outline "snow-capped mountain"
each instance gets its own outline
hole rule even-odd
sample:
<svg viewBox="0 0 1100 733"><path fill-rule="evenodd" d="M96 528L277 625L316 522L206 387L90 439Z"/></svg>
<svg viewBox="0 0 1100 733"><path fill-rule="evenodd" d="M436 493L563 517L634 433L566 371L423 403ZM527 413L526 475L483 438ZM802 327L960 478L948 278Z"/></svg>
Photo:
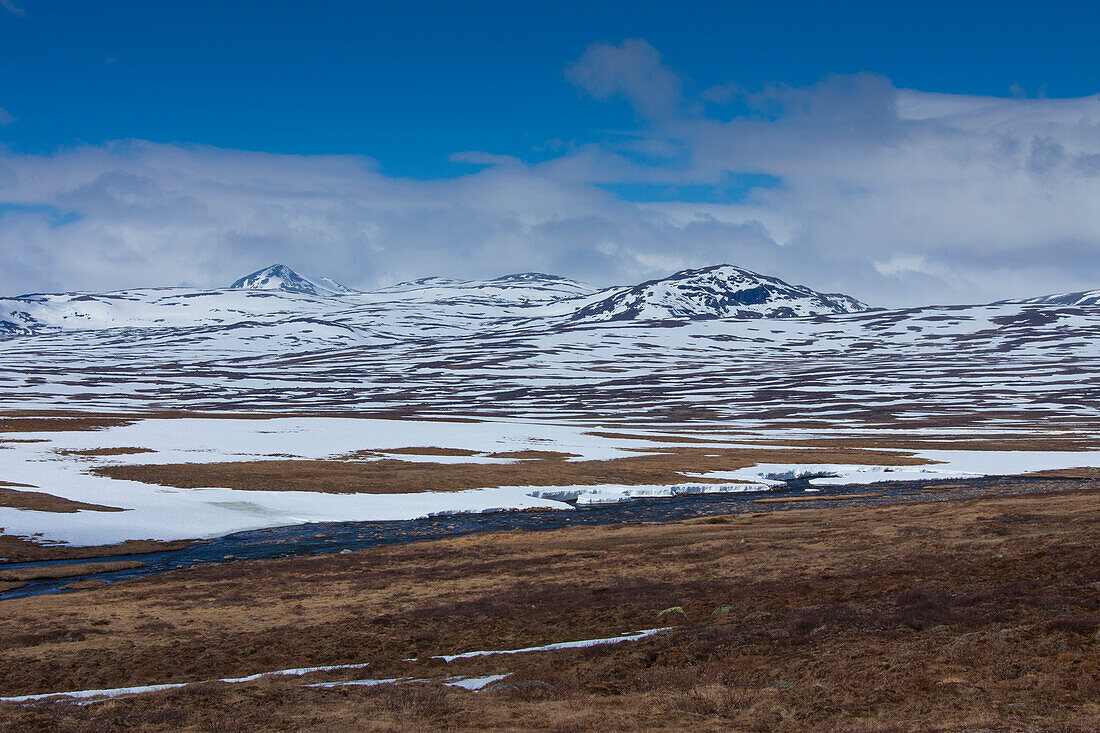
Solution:
<svg viewBox="0 0 1100 733"><path fill-rule="evenodd" d="M225 289L151 288L99 293L35 294L0 300L0 335L57 330L160 328L228 328L239 342L277 324L290 335L294 323L306 322L327 333L334 329L339 341L432 336L442 333L485 333L522 327L536 330L607 321L687 320L781 318L850 312L867 308L849 296L827 295L728 265L682 272L637 286L600 289L567 278L539 273L520 273L482 281L426 278L369 291L355 291L326 278L306 277L279 263L247 275Z"/></svg>
<svg viewBox="0 0 1100 733"><path fill-rule="evenodd" d="M519 273L483 281L467 281L437 277L431 277L400 283L371 291L375 294L399 294L408 298L422 301L459 299L487 303L530 304L550 303L567 299L589 296L599 291L589 285L563 277L538 273Z"/></svg>
<svg viewBox="0 0 1100 733"><path fill-rule="evenodd" d="M198 328L244 323L256 325L263 322L316 316L333 310L338 299L321 298L313 294L260 290L199 290L184 288L151 288L98 293L35 294L0 300L0 331L23 333L58 330L68 331L113 329Z"/></svg>
<svg viewBox="0 0 1100 733"><path fill-rule="evenodd" d="M1025 299L1001 301L1005 303L1060 305L1070 306L1077 305L1100 305L1100 290L1086 291L1048 295Z"/></svg>
<svg viewBox="0 0 1100 733"><path fill-rule="evenodd" d="M275 264L241 278L230 285L230 289L278 291L319 296L344 295L357 292L327 278L307 278L300 275L285 265Z"/></svg>
<svg viewBox="0 0 1100 733"><path fill-rule="evenodd" d="M927 419L962 425L977 420L1014 420L1024 409L1059 421L1100 418L1100 310L1085 297L1056 296L1025 302L872 311L848 296L822 294L729 265L684 272L637 286L597 290L572 280L530 273L477 282L431 278L375 290L327 295L312 277L304 293L292 272L260 273L239 283L263 288L157 288L98 293L38 294L0 300L0 405L13 409L57 409L336 410L573 417L604 422L685 414L755 425L767 420L877 426L895 417L911 426Z"/></svg>
<svg viewBox="0 0 1100 733"><path fill-rule="evenodd" d="M574 321L674 320L783 318L847 313L868 310L868 306L847 295L819 293L803 286L791 285L781 280L730 265L720 265L678 272L667 278L649 281L633 287L623 289L577 310L573 317Z"/></svg>

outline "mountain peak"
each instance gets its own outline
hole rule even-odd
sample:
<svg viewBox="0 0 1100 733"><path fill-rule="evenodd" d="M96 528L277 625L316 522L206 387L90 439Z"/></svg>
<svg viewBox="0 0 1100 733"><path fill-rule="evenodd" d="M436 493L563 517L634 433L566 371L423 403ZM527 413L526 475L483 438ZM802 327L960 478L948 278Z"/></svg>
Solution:
<svg viewBox="0 0 1100 733"><path fill-rule="evenodd" d="M847 295L819 293L804 286L791 285L781 280L729 264L720 264L697 269L685 269L662 279L653 280L620 290L577 311L573 318L582 321L657 320L692 320L726 318L767 318L809 316L844 313L867 310L868 306Z"/></svg>
<svg viewBox="0 0 1100 733"><path fill-rule="evenodd" d="M561 276L535 272L526 272L522 273L515 273L502 276L493 279L489 282L519 282L523 283L532 282L577 282L568 278Z"/></svg>
<svg viewBox="0 0 1100 733"><path fill-rule="evenodd" d="M319 296L324 295L341 295L354 291L327 278L307 278L300 275L290 268L281 264L274 264L239 279L229 286L233 289L279 291Z"/></svg>

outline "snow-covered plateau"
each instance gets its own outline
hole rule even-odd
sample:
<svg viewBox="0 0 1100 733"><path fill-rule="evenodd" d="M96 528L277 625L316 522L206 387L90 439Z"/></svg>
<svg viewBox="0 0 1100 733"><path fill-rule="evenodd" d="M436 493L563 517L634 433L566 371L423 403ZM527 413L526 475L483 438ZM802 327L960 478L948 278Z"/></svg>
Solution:
<svg viewBox="0 0 1100 733"><path fill-rule="evenodd" d="M835 425L1014 423L1021 416L1071 423L1095 419L1100 408L1096 368L1100 359L1100 306L1059 295L1037 302L873 310L846 296L825 295L727 265L690 271L638 286L598 290L564 278L530 273L474 282L430 278L365 293L273 265L222 290L158 289L25 296L0 300L0 408L15 409L413 412L636 421L687 416L754 427L820 421Z"/></svg>

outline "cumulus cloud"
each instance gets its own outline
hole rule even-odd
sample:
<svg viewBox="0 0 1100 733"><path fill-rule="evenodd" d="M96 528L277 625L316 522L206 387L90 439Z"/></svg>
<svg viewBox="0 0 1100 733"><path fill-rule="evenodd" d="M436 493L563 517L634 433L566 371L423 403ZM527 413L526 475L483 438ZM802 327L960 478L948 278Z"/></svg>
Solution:
<svg viewBox="0 0 1100 733"><path fill-rule="evenodd" d="M523 161L519 157L491 153L480 151L463 151L452 153L448 158L451 162L466 163L474 165L492 166L499 165L523 165Z"/></svg>
<svg viewBox="0 0 1100 733"><path fill-rule="evenodd" d="M894 89L884 78L842 76L805 89L770 91L751 103L765 114L740 116L728 122L685 120L676 125L675 136L685 139L698 169L750 170L781 177L783 187L760 192L760 203L799 222L797 241L819 252L841 252L859 261L924 263L921 267L878 267L880 273L897 276L918 271L934 276L933 298L1001 297L1053 289L1100 287L1100 212L1087 203L1100 196L1095 164L1100 145L1100 97L1066 100L981 99Z"/></svg>
<svg viewBox="0 0 1100 733"><path fill-rule="evenodd" d="M13 124L17 118L9 112L2 108L0 108L0 126L7 126Z"/></svg>
<svg viewBox="0 0 1100 733"><path fill-rule="evenodd" d="M472 278L539 269L602 284L634 282L685 267L731 262L823 290L841 291L880 305L983 301L1100 286L1100 99L988 98L899 89L882 75L831 76L809 86L747 89L735 81L695 94L644 40L591 46L568 73L574 83L599 98L625 97L643 118L637 128L585 144L569 144L538 164L488 152L456 152L451 159L481 167L454 179L418 180L385 176L370 159L353 156L295 156L132 141L72 148L49 155L0 154L0 292L177 284L219 285L274 261L363 288L433 274ZM688 195L746 180L736 195L723 198ZM632 194L640 185L669 192L656 202Z"/></svg>
<svg viewBox="0 0 1100 733"><path fill-rule="evenodd" d="M580 59L567 68L567 79L599 99L606 100L616 97L625 98L643 117L663 117L675 113L682 102L682 82L680 76L662 63L661 54L645 40L629 39L618 45L600 43L589 46Z"/></svg>
<svg viewBox="0 0 1100 733"><path fill-rule="evenodd" d="M273 261L285 262L308 273L333 275L353 286L367 287L432 273L476 277L530 270L560 272L601 282L652 274L639 258L662 250L676 233L662 221L640 215L638 207L591 186L527 167L497 166L453 180L424 181L390 178L378 172L371 161L351 156L290 156L132 141L99 147L84 146L45 156L9 154L0 158L0 255L7 264L0 272L0 290L9 293L39 290L179 284L218 285Z"/></svg>

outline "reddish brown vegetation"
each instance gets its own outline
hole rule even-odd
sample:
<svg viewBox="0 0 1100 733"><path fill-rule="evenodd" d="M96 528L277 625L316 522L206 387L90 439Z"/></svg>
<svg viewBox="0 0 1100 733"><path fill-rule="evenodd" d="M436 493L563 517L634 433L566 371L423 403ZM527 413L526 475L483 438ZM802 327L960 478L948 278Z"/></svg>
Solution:
<svg viewBox="0 0 1100 733"><path fill-rule="evenodd" d="M51 512L73 513L80 510L114 512L125 511L120 508L88 503L67 499L42 492L7 488L10 484L0 484L0 507Z"/></svg>
<svg viewBox="0 0 1100 733"><path fill-rule="evenodd" d="M122 418L98 415L92 416L81 413L73 413L43 416L38 415L14 417L10 416L0 417L0 433L75 431L94 430L130 424L134 420Z"/></svg>
<svg viewBox="0 0 1100 733"><path fill-rule="evenodd" d="M56 450L57 453L63 455L88 456L104 456L129 455L156 452L152 449L137 447L112 447L108 448L98 448L78 450Z"/></svg>
<svg viewBox="0 0 1100 733"><path fill-rule="evenodd" d="M0 581L23 581L47 579L54 579L145 567L145 562L132 560L111 561L39 566L16 568L5 568L0 565Z"/></svg>
<svg viewBox="0 0 1100 733"><path fill-rule="evenodd" d="M380 452L395 454L422 455L457 456L470 456L479 455L478 451L466 449L437 447L433 446L416 446L414 447L408 447L387 449Z"/></svg>
<svg viewBox="0 0 1100 733"><path fill-rule="evenodd" d="M171 541L141 540L132 540L112 545L106 545L82 547L59 544L45 544L32 538L24 538L7 535L0 535L0 561L21 562L92 558L173 550L190 546L194 542L189 540Z"/></svg>

